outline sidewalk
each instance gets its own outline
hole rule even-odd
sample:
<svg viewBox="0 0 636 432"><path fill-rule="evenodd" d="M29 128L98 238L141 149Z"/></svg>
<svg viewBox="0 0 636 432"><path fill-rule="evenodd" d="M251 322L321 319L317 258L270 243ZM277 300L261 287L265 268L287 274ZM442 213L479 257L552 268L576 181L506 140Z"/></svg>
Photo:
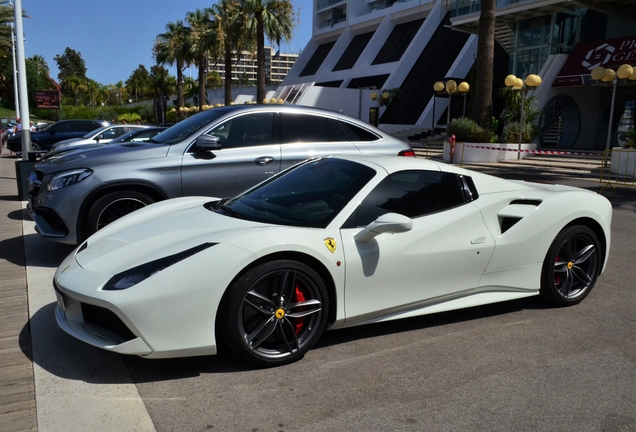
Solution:
<svg viewBox="0 0 636 432"><path fill-rule="evenodd" d="M17 186L15 172L15 158L8 158L8 151L0 155L0 214L4 217L0 229L0 371L0 431L37 431L36 403L31 346L31 331L29 323L25 252L23 240L22 222L23 214L22 205L17 196Z"/></svg>
<svg viewBox="0 0 636 432"><path fill-rule="evenodd" d="M0 213L7 216L0 229L0 349L0 432L17 431L63 431L67 432L104 431L154 431L154 425L121 357L80 342L63 332L54 319L55 297L51 283L55 270L64 257L72 251L72 247L43 239L35 232L33 221L27 215L24 202L18 201L15 174L15 159L3 153L0 157Z"/></svg>

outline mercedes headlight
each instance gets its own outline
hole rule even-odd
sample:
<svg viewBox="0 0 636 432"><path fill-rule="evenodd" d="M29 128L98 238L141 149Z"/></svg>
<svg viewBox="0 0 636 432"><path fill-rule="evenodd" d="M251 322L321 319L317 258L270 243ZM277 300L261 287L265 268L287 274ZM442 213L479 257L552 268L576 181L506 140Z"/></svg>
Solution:
<svg viewBox="0 0 636 432"><path fill-rule="evenodd" d="M80 182L94 173L89 169L78 169L76 170L66 171L57 174L53 176L51 180L47 186L47 190L52 191L75 184Z"/></svg>

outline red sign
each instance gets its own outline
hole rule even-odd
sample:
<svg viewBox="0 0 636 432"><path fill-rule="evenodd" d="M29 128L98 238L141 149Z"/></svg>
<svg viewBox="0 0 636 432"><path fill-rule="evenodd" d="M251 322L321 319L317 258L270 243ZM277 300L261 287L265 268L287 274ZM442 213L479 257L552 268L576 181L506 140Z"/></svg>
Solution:
<svg viewBox="0 0 636 432"><path fill-rule="evenodd" d="M555 80L552 86L573 86L590 84L594 82L591 77L590 74L593 69L600 66L617 70L621 65L625 64L636 65L636 35L626 37L597 41L581 43L577 44L569 56Z"/></svg>
<svg viewBox="0 0 636 432"><path fill-rule="evenodd" d="M50 91L36 91L35 94L36 108L41 109L60 109L60 92L56 90Z"/></svg>

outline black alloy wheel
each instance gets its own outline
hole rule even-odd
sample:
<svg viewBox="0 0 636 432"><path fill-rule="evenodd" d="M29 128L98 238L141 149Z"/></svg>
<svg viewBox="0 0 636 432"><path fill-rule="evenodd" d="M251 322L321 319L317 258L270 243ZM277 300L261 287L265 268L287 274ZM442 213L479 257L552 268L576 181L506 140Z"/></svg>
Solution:
<svg viewBox="0 0 636 432"><path fill-rule="evenodd" d="M329 304L325 286L319 275L310 267L302 263L290 260L280 260L262 264L244 273L229 289L224 309L221 315L226 327L222 333L226 342L239 357L252 364L263 367L278 366L299 360L318 340L326 325Z"/></svg>
<svg viewBox="0 0 636 432"><path fill-rule="evenodd" d="M600 244L594 232L586 226L577 225L566 228L559 233L551 245L543 265L541 287L541 295L547 300L560 306L567 306L580 303L591 291L600 272L602 260Z"/></svg>

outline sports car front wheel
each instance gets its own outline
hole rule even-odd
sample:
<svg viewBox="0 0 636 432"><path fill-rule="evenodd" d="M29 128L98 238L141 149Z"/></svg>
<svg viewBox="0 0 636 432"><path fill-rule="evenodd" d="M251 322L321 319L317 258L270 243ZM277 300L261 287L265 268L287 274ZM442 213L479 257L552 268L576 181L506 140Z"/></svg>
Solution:
<svg viewBox="0 0 636 432"><path fill-rule="evenodd" d="M587 227L578 225L564 228L557 236L550 247L543 265L541 287L540 293L547 300L560 306L567 306L580 303L589 293L592 289L600 272L601 260L601 251L598 240L594 232Z"/></svg>
<svg viewBox="0 0 636 432"><path fill-rule="evenodd" d="M310 267L302 263L290 260L278 260L259 265L249 270L239 277L229 289L220 315L224 321L224 327L221 331L226 342L237 355L246 361L261 367L279 366L299 360L316 342L326 326L329 304L325 285L320 276Z"/></svg>

